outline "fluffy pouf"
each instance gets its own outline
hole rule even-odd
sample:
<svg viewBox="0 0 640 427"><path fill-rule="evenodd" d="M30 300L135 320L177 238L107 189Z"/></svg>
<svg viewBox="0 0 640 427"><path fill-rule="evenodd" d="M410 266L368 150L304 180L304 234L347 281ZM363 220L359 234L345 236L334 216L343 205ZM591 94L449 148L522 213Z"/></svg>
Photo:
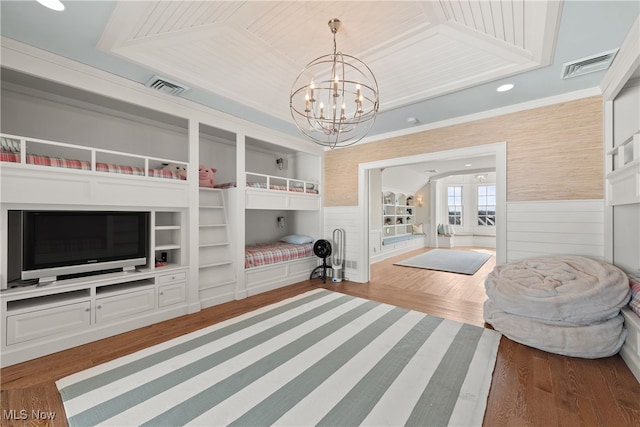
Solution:
<svg viewBox="0 0 640 427"><path fill-rule="evenodd" d="M484 320L513 341L550 352L578 357L591 358L605 357L618 353L626 336L620 309L628 303L630 295L627 275L618 268L605 262L579 256L551 256L531 258L495 267L485 280L485 286L488 299L484 305Z"/></svg>

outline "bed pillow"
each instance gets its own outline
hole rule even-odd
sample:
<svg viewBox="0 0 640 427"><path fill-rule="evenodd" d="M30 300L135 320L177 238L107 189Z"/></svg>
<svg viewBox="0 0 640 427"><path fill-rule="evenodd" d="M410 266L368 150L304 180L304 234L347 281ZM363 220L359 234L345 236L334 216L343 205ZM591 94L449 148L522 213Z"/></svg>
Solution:
<svg viewBox="0 0 640 427"><path fill-rule="evenodd" d="M20 142L19 140L2 137L1 139L0 137L0 151L5 152L9 152L16 153L20 152Z"/></svg>
<svg viewBox="0 0 640 427"><path fill-rule="evenodd" d="M629 275L629 283L631 290L631 299L629 303L629 307L640 317L640 276L633 275Z"/></svg>
<svg viewBox="0 0 640 427"><path fill-rule="evenodd" d="M294 244L299 244L312 243L314 240L314 238L309 236L303 235L297 235L293 234L295 235L289 235L281 238L280 241L287 243Z"/></svg>

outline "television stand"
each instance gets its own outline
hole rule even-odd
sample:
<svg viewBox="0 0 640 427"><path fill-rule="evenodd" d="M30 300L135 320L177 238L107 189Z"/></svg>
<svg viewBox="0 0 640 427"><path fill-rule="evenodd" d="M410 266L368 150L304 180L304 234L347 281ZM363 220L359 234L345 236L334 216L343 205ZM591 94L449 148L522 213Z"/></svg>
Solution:
<svg viewBox="0 0 640 427"><path fill-rule="evenodd" d="M189 310L187 299L188 279L188 266L172 265L161 269L152 269L136 271L118 269L114 272L55 280L47 286L14 287L1 291L0 298L1 327L4 332L0 343L2 367L28 360L166 320L187 314Z"/></svg>

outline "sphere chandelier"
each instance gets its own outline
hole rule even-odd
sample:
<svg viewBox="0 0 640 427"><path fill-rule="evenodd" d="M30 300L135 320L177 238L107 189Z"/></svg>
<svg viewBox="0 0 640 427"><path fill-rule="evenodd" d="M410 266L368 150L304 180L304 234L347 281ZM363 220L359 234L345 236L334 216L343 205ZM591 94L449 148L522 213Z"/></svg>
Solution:
<svg viewBox="0 0 640 427"><path fill-rule="evenodd" d="M328 24L333 36L333 53L316 58L303 69L294 82L290 96L290 110L295 123L299 130L315 143L332 148L348 146L360 141L370 130L375 120L379 104L378 86L375 77L369 67L357 58L337 51L336 36L341 24L339 19L331 19Z"/></svg>

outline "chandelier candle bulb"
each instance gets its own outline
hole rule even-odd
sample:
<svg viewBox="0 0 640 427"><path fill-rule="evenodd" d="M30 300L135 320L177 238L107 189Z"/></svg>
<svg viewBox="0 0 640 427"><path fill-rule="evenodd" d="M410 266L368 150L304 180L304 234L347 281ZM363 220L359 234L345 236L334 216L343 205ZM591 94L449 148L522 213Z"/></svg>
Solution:
<svg viewBox="0 0 640 427"><path fill-rule="evenodd" d="M314 90L315 88L313 80L312 80L310 84L310 100L311 102L315 102L314 95Z"/></svg>

